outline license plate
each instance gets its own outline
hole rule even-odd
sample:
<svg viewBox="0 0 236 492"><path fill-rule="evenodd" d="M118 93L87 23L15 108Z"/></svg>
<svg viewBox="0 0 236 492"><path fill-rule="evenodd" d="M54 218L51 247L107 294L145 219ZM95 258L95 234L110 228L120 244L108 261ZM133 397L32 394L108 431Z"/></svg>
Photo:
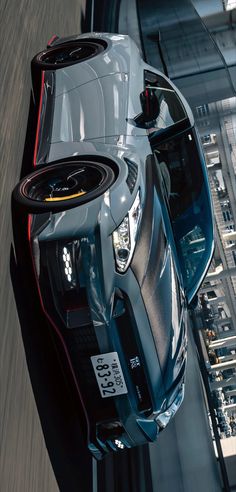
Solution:
<svg viewBox="0 0 236 492"><path fill-rule="evenodd" d="M121 367L119 359L117 352L112 352L104 354L100 354L96 356L92 356L91 360L97 381L102 398L106 398L123 394L125 394L128 392Z"/></svg>

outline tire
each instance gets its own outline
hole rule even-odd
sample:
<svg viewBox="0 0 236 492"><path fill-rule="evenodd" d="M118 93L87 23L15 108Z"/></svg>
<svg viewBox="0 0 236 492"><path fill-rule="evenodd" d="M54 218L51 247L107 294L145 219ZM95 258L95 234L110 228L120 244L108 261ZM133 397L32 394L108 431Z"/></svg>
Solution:
<svg viewBox="0 0 236 492"><path fill-rule="evenodd" d="M100 196L111 186L115 179L115 175L112 169L108 165L90 161L71 161L42 167L27 176L19 182L13 191L13 200L20 206L24 208L27 212L36 213L57 212L76 207L92 200Z"/></svg>
<svg viewBox="0 0 236 492"><path fill-rule="evenodd" d="M66 43L54 46L39 53L34 57L32 61L32 65L39 67L43 70L54 70L58 69L79 63L85 61L94 57L106 49L106 43L95 40L86 39Z"/></svg>

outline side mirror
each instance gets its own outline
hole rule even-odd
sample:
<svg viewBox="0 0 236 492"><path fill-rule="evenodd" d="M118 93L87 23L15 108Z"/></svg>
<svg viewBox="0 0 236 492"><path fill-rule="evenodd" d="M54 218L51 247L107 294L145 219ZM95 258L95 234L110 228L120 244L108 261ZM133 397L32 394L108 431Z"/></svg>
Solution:
<svg viewBox="0 0 236 492"><path fill-rule="evenodd" d="M142 108L142 118L145 123L151 122L157 119L158 116L160 112L160 106L158 98L154 90L150 88L151 89L147 88L140 94L140 100Z"/></svg>

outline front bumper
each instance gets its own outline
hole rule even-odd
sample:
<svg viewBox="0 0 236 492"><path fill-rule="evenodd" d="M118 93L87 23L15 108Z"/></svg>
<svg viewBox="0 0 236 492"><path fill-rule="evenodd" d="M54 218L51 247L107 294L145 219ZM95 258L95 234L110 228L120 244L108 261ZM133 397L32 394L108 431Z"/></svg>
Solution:
<svg viewBox="0 0 236 492"><path fill-rule="evenodd" d="M153 342L138 284L130 268L125 275L118 274L115 269L111 237L107 238L105 247L101 243L101 231L98 226L85 237L56 238L47 232L50 230L50 217L44 218L34 215L30 222L30 240L35 273L44 309L59 334L70 361L70 366L81 393L89 424L88 447L97 458L109 451L142 444L155 439L158 432L158 427L155 421L147 418L153 412L153 397L147 363L137 321L146 329L145 339L149 346L149 357L156 357ZM102 398L98 386L90 357L111 352L117 352L129 393L109 398ZM65 271L65 246L70 253L70 259L73 264L73 273L70 269L70 277L74 278L76 287L70 290ZM102 267L104 263L109 263L110 278L109 281ZM40 224L44 219L44 225ZM144 426L146 419L148 424Z"/></svg>

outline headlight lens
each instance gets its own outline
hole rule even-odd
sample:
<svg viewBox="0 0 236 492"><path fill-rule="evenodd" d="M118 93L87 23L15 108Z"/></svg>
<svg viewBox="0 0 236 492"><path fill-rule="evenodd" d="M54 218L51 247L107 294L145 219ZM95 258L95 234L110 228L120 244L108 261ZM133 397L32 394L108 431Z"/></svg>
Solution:
<svg viewBox="0 0 236 492"><path fill-rule="evenodd" d="M113 233L113 243L114 249L117 268L118 272L124 273L127 269L131 261L133 253L135 248L137 232L141 216L140 192L138 192L131 208L117 229Z"/></svg>
<svg viewBox="0 0 236 492"><path fill-rule="evenodd" d="M163 429L167 426L169 422L174 416L181 405L184 398L184 383L182 383L181 386L180 390L177 395L175 399L170 406L166 411L158 415L155 419L160 428Z"/></svg>

